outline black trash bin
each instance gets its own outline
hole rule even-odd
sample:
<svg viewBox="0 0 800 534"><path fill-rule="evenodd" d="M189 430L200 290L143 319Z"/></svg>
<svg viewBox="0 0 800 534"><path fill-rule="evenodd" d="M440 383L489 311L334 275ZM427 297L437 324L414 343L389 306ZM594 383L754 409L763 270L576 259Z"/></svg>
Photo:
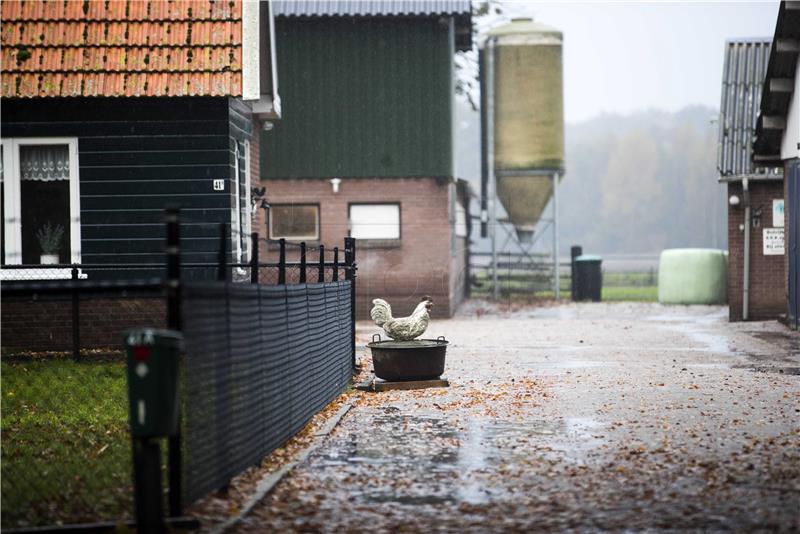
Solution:
<svg viewBox="0 0 800 534"><path fill-rule="evenodd" d="M602 269L601 271L602 259L600 256L592 255L582 255L575 258L576 274L576 301L589 300L597 302L601 301L602 283Z"/></svg>

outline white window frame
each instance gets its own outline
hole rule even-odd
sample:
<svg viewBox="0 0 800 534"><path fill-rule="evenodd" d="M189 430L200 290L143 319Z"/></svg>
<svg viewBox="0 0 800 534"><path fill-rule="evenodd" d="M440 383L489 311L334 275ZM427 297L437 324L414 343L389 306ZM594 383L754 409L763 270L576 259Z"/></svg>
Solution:
<svg viewBox="0 0 800 534"><path fill-rule="evenodd" d="M249 237L252 232L252 212L251 189L252 188L251 179L250 142L245 139L244 146L245 172L245 199L244 203L245 209L245 215L244 227L247 238L245 242L245 256L248 263L252 258L252 245Z"/></svg>
<svg viewBox="0 0 800 534"><path fill-rule="evenodd" d="M250 178L249 163L250 148L249 141L244 141L244 171L239 163L242 156L239 147L239 142L236 140L234 153L235 161L235 182L231 189L234 193L235 197L232 204L233 208L231 218L232 238L235 245L232 249L235 255L233 263L245 262L249 262L251 258L250 241L252 209L250 197ZM245 198L242 200L240 188L243 184L245 188ZM245 215L242 219L242 207L245 211ZM244 236L244 249L241 241Z"/></svg>
<svg viewBox="0 0 800 534"><path fill-rule="evenodd" d="M5 233L4 237L6 264L19 266L22 262L21 240L21 180L19 164L19 152L21 146L34 145L68 145L69 160L70 220L69 224L70 238L70 263L81 263L80 185L79 187L78 139L63 137L32 137L30 138L3 138L4 200ZM71 274L69 269L48 269L49 273L38 278L68 278ZM11 279L27 275L20 270L4 271L2 279Z"/></svg>
<svg viewBox="0 0 800 534"><path fill-rule="evenodd" d="M313 203L287 203L283 204L276 204L269 209L268 224L269 240L277 240L284 238L288 241L298 242L303 241L316 241L320 240L320 229L321 205ZM274 212L272 208L281 207L285 207L287 206L292 207L296 206L305 207L312 207L316 209L315 226L315 235L299 236L276 236L273 232L274 225L273 222L273 218Z"/></svg>
<svg viewBox="0 0 800 534"><path fill-rule="evenodd" d="M400 241L402 234L402 207L400 202L353 202L348 205L348 226L350 236L359 239L369 241L390 241L388 242ZM353 209L361 207L392 207L397 209L397 237L360 237L354 234Z"/></svg>
<svg viewBox="0 0 800 534"><path fill-rule="evenodd" d="M457 238L469 238L466 214L466 209L460 200L456 200L455 211L454 233Z"/></svg>

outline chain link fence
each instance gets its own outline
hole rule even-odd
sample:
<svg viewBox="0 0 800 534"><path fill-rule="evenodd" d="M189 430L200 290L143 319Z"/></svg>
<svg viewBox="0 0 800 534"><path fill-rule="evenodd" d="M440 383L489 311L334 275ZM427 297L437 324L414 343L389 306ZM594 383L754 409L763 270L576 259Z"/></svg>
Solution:
<svg viewBox="0 0 800 534"><path fill-rule="evenodd" d="M181 264L179 271L180 286L186 289L182 299L168 297L167 264L72 265L3 265L0 274L3 305L3 354L1 372L2 445L0 455L0 528L4 529L96 523L121 524L133 520L132 450L129 430L126 368L121 345L123 332L135 327L165 327L172 308L167 303L182 302L187 343L184 371L185 406L183 459L173 463L170 449L170 474L174 465L183 466L183 502L191 502L222 485L287 440L344 388L351 377L353 337L352 308L355 268L355 242L350 241L346 262L326 261L323 253L314 264L285 260L285 243L281 242L281 262L259 264L257 252L250 264L229 264L230 255L221 253L217 264ZM326 282L318 284L320 260ZM167 454L164 450L164 477L167 481ZM220 251L230 251L223 241Z"/></svg>

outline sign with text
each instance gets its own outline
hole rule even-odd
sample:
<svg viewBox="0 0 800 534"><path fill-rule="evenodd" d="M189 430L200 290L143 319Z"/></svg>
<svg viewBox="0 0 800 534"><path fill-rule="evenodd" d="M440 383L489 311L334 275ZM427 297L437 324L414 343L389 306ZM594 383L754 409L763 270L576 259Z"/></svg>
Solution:
<svg viewBox="0 0 800 534"><path fill-rule="evenodd" d="M763 231L763 255L783 255L785 250L784 241L784 228L765 228Z"/></svg>
<svg viewBox="0 0 800 534"><path fill-rule="evenodd" d="M773 227L784 228L784 199L773 199L772 204L772 217L773 221L772 225Z"/></svg>

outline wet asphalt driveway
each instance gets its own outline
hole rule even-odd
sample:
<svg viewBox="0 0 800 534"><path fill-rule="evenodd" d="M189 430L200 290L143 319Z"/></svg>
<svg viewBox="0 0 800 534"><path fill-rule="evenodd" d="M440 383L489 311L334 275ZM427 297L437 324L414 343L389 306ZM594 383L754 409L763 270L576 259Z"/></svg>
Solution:
<svg viewBox="0 0 800 534"><path fill-rule="evenodd" d="M237 526L237 531L411 531L668 530L800 530L800 337L776 323L728 324L725 309L713 307L663 307L651 304L568 304L556 307L501 310L479 303L468 303L454 320L432 322L426 337L446 336L450 341L446 372L451 388L362 394L325 443L295 469ZM359 325L359 340L378 330L366 323Z"/></svg>

